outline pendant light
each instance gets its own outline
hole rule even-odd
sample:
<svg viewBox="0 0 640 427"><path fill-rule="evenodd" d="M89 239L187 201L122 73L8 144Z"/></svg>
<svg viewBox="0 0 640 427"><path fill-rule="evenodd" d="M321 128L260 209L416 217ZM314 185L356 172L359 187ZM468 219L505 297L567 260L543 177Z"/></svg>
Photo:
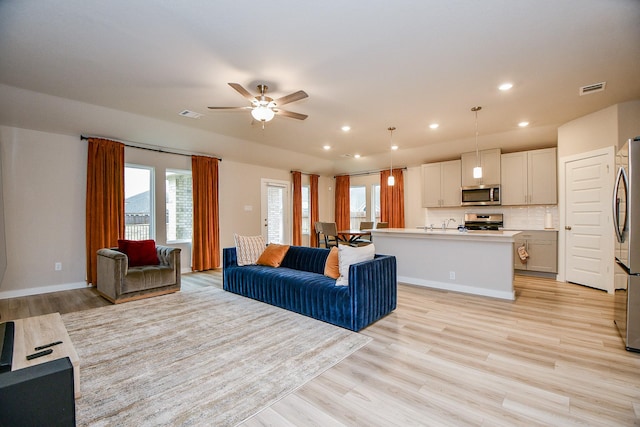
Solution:
<svg viewBox="0 0 640 427"><path fill-rule="evenodd" d="M394 148L392 134L393 136L393 132L396 128L392 126L387 129L390 131L391 148L391 152L390 159L391 159L390 164L390 174L387 182L388 186L394 186L395 182L395 179L393 175L392 160L392 155Z"/></svg>
<svg viewBox="0 0 640 427"><path fill-rule="evenodd" d="M478 111L482 109L482 106L471 107L471 111L475 113L475 133L476 155L476 167L473 168L473 178L476 179L482 178L482 167L480 166L480 162L478 146Z"/></svg>

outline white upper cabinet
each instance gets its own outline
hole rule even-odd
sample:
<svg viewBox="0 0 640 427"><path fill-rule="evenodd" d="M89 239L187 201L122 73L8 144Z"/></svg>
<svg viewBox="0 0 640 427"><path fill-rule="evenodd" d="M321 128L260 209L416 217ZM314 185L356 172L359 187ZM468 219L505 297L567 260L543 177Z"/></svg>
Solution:
<svg viewBox="0 0 640 427"><path fill-rule="evenodd" d="M482 177L477 179L473 177L473 168L477 166L476 152L463 153L461 157L462 177L462 187L481 185L493 185L500 184L501 174L501 149L497 149L483 150L479 151L480 166L482 167Z"/></svg>
<svg viewBox="0 0 640 427"><path fill-rule="evenodd" d="M557 204L557 169L556 148L537 150L505 154L501 155L501 191L502 205Z"/></svg>
<svg viewBox="0 0 640 427"><path fill-rule="evenodd" d="M423 207L457 207L461 206L461 160L451 161L427 164L422 164L423 192Z"/></svg>

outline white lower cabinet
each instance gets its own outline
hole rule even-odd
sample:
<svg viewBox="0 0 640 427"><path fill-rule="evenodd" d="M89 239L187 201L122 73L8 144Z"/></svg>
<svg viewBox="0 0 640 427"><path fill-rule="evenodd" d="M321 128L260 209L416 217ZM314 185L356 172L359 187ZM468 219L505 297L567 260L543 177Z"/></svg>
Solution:
<svg viewBox="0 0 640 427"><path fill-rule="evenodd" d="M514 269L519 270L553 273L557 273L557 231L546 231L539 230L535 231L525 231L515 236L514 245ZM529 255L525 262L522 260L519 253L519 248L524 246L525 250Z"/></svg>

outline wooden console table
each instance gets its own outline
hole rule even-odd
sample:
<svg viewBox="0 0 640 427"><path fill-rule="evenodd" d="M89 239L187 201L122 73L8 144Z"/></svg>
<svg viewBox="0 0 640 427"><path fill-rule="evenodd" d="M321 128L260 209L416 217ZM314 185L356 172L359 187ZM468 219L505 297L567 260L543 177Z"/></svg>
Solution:
<svg viewBox="0 0 640 427"><path fill-rule="evenodd" d="M76 399L80 397L80 365L78 356L69 336L59 313L53 313L45 315L15 320L13 320L15 327L12 367L12 371L36 365L45 362L62 358L69 357L73 367L74 381L74 391ZM63 343L50 347L53 353L27 361L26 356L37 352L34 348L61 340Z"/></svg>

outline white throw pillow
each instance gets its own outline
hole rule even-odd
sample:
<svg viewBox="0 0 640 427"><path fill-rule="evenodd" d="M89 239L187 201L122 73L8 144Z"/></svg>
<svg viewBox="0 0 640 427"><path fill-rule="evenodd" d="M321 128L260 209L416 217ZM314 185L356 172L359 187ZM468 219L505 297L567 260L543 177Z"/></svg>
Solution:
<svg viewBox="0 0 640 427"><path fill-rule="evenodd" d="M260 256L266 248L265 242L263 236L241 236L234 234L236 248L237 266L251 265L255 265Z"/></svg>
<svg viewBox="0 0 640 427"><path fill-rule="evenodd" d="M336 282L336 286L348 286L349 269L350 265L374 259L375 253L375 248L373 244L359 247L353 247L346 245L338 245L339 270L340 274Z"/></svg>

